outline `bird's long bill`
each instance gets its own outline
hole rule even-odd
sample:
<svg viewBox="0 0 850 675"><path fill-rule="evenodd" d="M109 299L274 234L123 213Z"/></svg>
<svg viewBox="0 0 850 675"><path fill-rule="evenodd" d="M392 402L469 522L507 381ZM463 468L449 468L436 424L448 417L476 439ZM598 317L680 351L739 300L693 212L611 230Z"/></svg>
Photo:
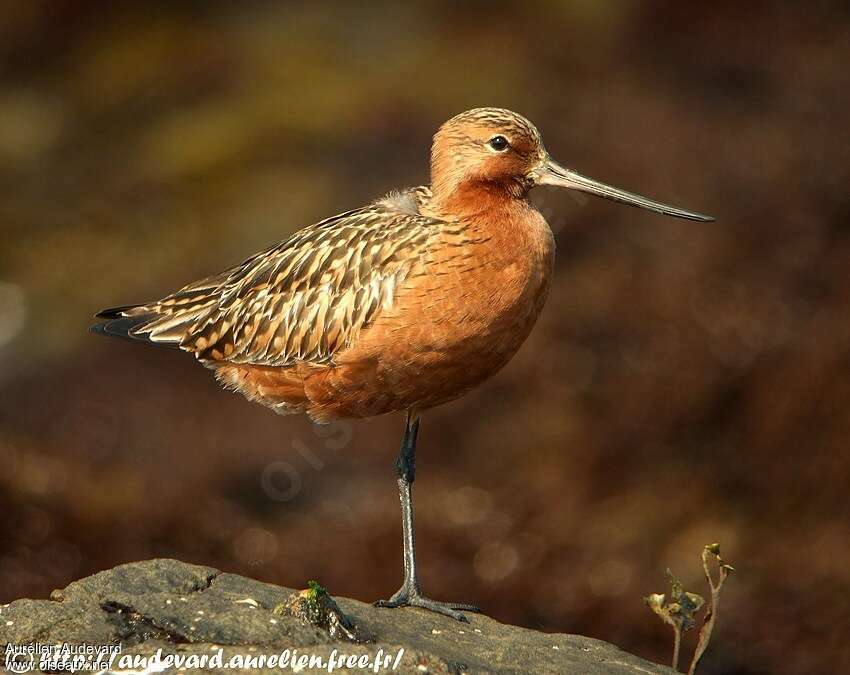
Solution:
<svg viewBox="0 0 850 675"><path fill-rule="evenodd" d="M664 204L650 199L646 197L617 188L587 177L564 167L549 159L538 180L539 184L563 187L602 197L607 199L674 217L705 222L714 221L713 217Z"/></svg>

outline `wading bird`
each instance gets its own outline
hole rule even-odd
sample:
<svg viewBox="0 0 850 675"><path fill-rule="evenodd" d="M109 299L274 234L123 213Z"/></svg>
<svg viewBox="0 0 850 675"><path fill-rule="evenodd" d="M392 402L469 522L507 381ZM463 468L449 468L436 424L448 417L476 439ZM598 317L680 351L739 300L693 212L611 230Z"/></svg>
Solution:
<svg viewBox="0 0 850 675"><path fill-rule="evenodd" d="M92 332L179 349L193 354L223 385L282 414L305 413L318 423L343 418L363 418L399 411L407 413L396 469L402 514L404 582L391 599L375 603L385 607L418 606L465 621L462 611L478 611L473 605L434 601L421 593L416 560L412 493L417 435L422 411L463 395L504 367L527 337L544 303L553 269L554 240L545 219L527 200L530 189L539 185L561 186L679 218L708 222L711 217L666 205L590 179L551 160L535 127L526 118L505 109L479 107L451 118L434 135L431 158L431 185L394 192L370 204L311 225L235 267L189 285L158 301L103 310Z"/></svg>

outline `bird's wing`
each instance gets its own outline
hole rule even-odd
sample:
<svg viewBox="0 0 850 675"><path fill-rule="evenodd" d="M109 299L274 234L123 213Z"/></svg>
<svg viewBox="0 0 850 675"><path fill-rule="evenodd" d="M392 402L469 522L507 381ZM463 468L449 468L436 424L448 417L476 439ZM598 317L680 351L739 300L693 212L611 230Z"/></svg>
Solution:
<svg viewBox="0 0 850 675"><path fill-rule="evenodd" d="M102 318L132 319L128 337L173 346L193 353L202 361L288 366L299 362L328 363L343 347L350 345L381 309L392 305L396 290L426 250L444 222L421 215L416 207L422 188L322 221L299 231L280 244L254 256L222 274L198 281L155 303L131 308L118 308Z"/></svg>

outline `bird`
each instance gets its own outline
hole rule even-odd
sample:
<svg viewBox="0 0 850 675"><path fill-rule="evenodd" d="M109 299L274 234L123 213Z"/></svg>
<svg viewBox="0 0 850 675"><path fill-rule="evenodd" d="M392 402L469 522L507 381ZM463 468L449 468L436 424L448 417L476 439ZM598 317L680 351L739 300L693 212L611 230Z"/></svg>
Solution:
<svg viewBox="0 0 850 675"><path fill-rule="evenodd" d="M188 352L212 372L222 385L281 414L304 413L317 423L402 412L405 427L394 467L402 514L403 583L395 594L374 604L389 608L416 606L467 622L466 612L481 611L473 604L433 600L422 592L416 554L413 499L417 439L423 412L464 395L499 371L521 347L543 307L553 274L555 241L548 223L528 199L536 186L553 186L586 193L672 217L707 222L713 217L664 204L587 177L552 160L535 125L521 115L503 108L483 107L462 112L441 125L432 140L429 185L393 191L365 206L339 214L306 227L230 269L189 284L160 300L102 310L91 332Z"/></svg>

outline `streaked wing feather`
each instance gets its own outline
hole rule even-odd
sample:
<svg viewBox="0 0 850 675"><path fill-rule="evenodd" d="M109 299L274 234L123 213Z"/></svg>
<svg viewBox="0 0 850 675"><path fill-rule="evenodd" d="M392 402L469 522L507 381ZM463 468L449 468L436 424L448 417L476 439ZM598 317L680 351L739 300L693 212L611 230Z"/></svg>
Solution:
<svg viewBox="0 0 850 675"><path fill-rule="evenodd" d="M360 209L341 214L299 231L280 244L250 258L228 272L196 282L156 303L136 308L137 314L151 314L151 320L135 328L136 333L147 333L151 341L178 341L182 349L193 352L201 361L223 361L285 367L300 362L327 363L373 321L381 308L391 306L397 289L443 223L420 214L414 209L399 209L391 198ZM416 188L415 199L425 198L425 188Z"/></svg>

